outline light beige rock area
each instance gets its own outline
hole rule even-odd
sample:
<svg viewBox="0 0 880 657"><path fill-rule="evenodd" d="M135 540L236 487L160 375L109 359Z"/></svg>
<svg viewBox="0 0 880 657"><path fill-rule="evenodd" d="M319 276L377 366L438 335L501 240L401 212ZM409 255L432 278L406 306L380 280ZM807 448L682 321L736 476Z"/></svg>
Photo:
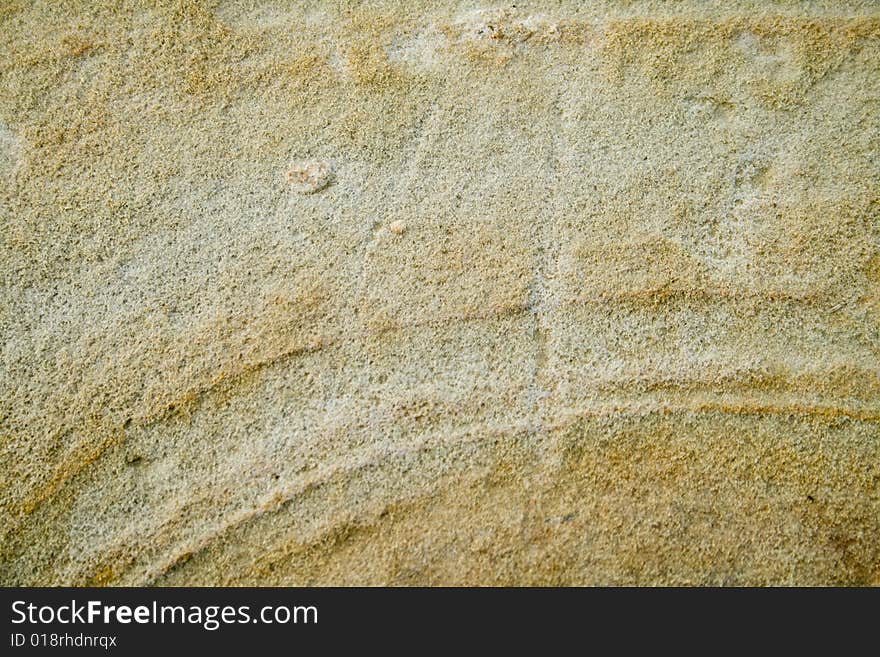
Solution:
<svg viewBox="0 0 880 657"><path fill-rule="evenodd" d="M478 2L66 2L3 0L0 17L0 581L6 584L880 584L880 6L874 2L517 2L515 7Z"/></svg>

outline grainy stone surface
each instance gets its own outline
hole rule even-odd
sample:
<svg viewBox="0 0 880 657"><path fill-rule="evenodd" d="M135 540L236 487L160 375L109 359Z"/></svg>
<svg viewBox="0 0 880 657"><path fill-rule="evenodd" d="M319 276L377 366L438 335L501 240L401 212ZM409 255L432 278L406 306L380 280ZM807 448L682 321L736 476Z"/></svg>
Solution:
<svg viewBox="0 0 880 657"><path fill-rule="evenodd" d="M4 2L0 12L0 584L880 584L880 7L874 2L517 2L516 7L477 2Z"/></svg>

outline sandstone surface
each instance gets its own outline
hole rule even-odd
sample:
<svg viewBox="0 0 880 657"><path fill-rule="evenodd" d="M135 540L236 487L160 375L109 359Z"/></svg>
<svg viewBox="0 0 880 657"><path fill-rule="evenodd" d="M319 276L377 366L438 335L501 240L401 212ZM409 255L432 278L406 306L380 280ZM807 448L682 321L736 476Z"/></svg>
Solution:
<svg viewBox="0 0 880 657"><path fill-rule="evenodd" d="M0 8L0 585L278 584L880 584L880 6L876 2L714 1L357 2L177 1L65 2L4 0Z"/></svg>

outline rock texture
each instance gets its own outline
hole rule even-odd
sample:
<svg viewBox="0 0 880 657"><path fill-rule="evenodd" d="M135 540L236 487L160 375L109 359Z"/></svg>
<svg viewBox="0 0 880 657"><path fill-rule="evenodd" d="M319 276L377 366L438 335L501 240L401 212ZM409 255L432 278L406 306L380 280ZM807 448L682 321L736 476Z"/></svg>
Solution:
<svg viewBox="0 0 880 657"><path fill-rule="evenodd" d="M0 584L880 584L880 7L874 2L715 1L527 2L505 7L484 2L5 2L0 15Z"/></svg>

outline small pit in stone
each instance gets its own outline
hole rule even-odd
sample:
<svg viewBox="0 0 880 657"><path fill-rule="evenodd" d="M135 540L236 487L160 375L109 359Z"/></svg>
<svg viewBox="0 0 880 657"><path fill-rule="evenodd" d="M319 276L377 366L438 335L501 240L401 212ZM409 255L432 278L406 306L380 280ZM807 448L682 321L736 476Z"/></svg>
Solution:
<svg viewBox="0 0 880 657"><path fill-rule="evenodd" d="M305 195L313 194L326 188L334 181L335 177L333 170L327 162L302 162L293 164L287 171L284 178L295 192Z"/></svg>

